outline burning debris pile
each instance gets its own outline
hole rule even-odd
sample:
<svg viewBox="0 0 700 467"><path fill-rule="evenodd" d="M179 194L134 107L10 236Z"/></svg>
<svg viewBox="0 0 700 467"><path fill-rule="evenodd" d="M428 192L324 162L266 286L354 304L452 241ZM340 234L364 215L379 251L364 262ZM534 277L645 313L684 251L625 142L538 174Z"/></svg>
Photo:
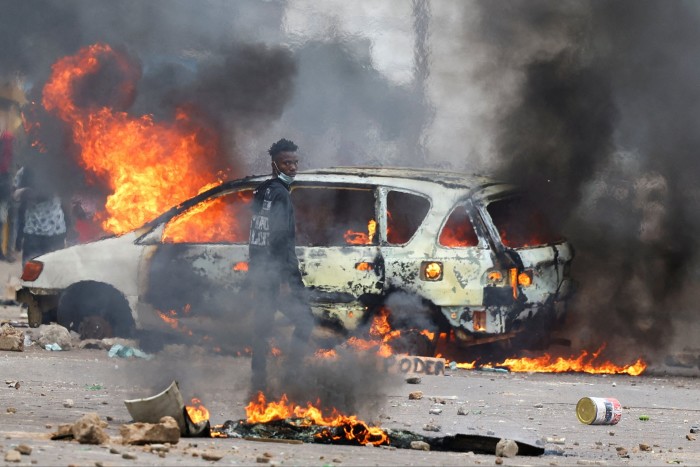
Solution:
<svg viewBox="0 0 700 467"><path fill-rule="evenodd" d="M212 428L212 436L254 439L273 439L296 440L308 443L359 445L371 444L375 446L388 445L404 449L415 448L416 443L424 443L433 450L484 453L491 454L495 453L499 437L461 434L440 437L425 436L406 430L381 429L375 426L371 426L354 416L345 416L333 409L330 414L324 415L323 411L309 402L305 407L290 402L284 394L279 401L268 402L263 393L258 393L256 400L250 402L246 408L246 420L228 421L221 425ZM544 453L543 445L526 443L521 441L516 441L520 455L540 455Z"/></svg>

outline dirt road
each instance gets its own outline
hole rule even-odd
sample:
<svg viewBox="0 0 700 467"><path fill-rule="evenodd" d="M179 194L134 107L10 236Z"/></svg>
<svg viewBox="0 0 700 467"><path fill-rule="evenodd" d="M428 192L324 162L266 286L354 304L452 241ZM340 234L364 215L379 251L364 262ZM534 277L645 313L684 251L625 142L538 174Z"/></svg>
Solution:
<svg viewBox="0 0 700 467"><path fill-rule="evenodd" d="M383 447L359 447L312 444L275 444L232 439L183 438L162 457L144 448L120 445L119 426L132 421L123 403L125 399L152 396L177 379L184 397L198 396L209 409L213 424L244 418L250 362L248 358L210 355L195 347L171 347L147 360L136 358L110 358L106 350L46 351L35 344L20 352L0 352L0 463L4 458L9 450L23 443L33 448L31 454L22 456L20 465L201 465L215 463L225 465L249 465L264 461L277 465L459 465L494 464L496 456L461 452L431 452ZM608 376L577 374L525 374L459 370L446 372L446 376L423 376L420 385L402 383L390 389L379 410L365 419L386 428L405 429L425 435L465 433L514 438L530 442L545 439L545 456L504 458L503 465L623 465L700 464L700 441L694 441L690 429L700 425L700 389L696 378L673 376ZM111 444L95 446L68 441L52 441L47 438L61 423L71 423L90 411L108 421ZM590 426L579 423L575 415L576 402L583 396L616 397L624 407L621 421L616 426ZM0 321L26 322L16 307L0 308ZM20 269L16 264L0 267L0 274L10 282ZM214 450L224 455L218 462L204 460L201 454ZM427 423L442 427L440 433L422 431ZM419 390L425 395L421 400L409 400L408 393ZM437 407L443 410L438 415L429 412ZM458 415L459 407L468 414Z"/></svg>

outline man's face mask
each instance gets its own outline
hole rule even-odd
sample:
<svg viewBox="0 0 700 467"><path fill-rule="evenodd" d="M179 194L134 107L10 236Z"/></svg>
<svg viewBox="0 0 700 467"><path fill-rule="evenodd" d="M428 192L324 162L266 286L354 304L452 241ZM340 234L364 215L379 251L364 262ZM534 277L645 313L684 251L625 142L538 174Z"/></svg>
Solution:
<svg viewBox="0 0 700 467"><path fill-rule="evenodd" d="M284 173L280 170L275 161L273 161L274 166L277 171L277 177L284 183L288 185L291 185L294 180L295 176L291 176Z"/></svg>

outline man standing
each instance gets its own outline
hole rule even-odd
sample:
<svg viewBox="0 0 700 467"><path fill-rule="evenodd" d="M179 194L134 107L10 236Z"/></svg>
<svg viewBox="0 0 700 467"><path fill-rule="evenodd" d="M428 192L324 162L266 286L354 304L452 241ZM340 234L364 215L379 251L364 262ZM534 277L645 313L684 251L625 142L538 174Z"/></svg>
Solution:
<svg viewBox="0 0 700 467"><path fill-rule="evenodd" d="M253 309L256 334L253 341L252 370L252 392L265 391L267 384L266 363L269 350L269 338L273 325L275 310L281 311L295 323L295 330L290 344L287 367L301 363L311 330L312 324L311 313L305 298L305 292L295 251L295 217L290 195L290 187L296 175L299 159L296 153L297 147L292 141L281 139L272 145L268 152L271 157L272 178L262 183L254 192L253 209L249 242L249 275L253 304ZM279 298L282 292L285 296L283 301Z"/></svg>

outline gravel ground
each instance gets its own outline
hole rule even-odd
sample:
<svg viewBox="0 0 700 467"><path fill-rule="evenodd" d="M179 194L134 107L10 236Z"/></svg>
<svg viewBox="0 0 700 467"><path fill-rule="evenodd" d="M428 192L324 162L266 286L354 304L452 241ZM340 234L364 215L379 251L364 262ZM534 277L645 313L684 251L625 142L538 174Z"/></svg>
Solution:
<svg viewBox="0 0 700 467"><path fill-rule="evenodd" d="M153 360L110 358L105 350L73 350L53 353L32 345L23 352L0 352L0 461L1 465L250 465L264 462L275 465L455 465L495 464L498 460L495 456L462 452L431 452L381 447L360 447L311 444L279 444L230 439L183 438L162 457L146 448L120 445L119 426L132 421L123 403L124 399L152 396L177 378L184 397L199 396L210 411L212 424L244 418L250 362L248 358L208 355L200 349L184 347L157 354ZM667 464L700 465L700 441L692 440L691 427L700 425L700 390L696 378L685 376L611 376L576 374L522 374L456 370L441 376L423 376L420 385L403 383L393 388L377 413L370 414L368 420L387 428L406 429L425 435L436 435L422 430L428 422L441 427L440 435L460 433L485 434L532 442L539 438L547 440L545 456L504 458L503 465L658 465ZM88 412L95 412L109 423L110 444L97 446L47 439L60 423L72 423ZM616 397L624 407L622 419L616 426L590 426L579 423L575 415L576 401L585 396ZM4 462L7 451L24 443L32 448L31 454L21 456L20 464ZM0 321L25 322L17 307L0 307ZM20 268L15 264L0 268L0 280L5 273L10 284ZM224 456L218 461L207 461L201 456L213 450ZM425 395L421 400L409 400L408 393L419 390ZM437 407L443 410L439 415L429 413ZM72 398L72 407L63 403ZM457 415L460 407L467 415ZM639 449L646 444L650 450Z"/></svg>

